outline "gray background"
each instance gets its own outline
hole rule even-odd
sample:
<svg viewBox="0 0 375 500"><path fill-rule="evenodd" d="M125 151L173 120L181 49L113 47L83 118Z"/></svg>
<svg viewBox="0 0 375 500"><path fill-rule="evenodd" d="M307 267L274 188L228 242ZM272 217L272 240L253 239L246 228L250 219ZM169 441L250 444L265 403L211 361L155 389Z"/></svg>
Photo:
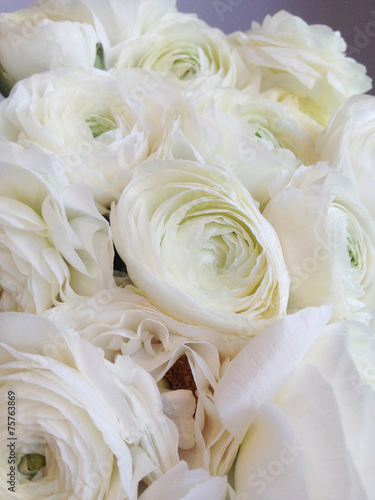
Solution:
<svg viewBox="0 0 375 500"><path fill-rule="evenodd" d="M335 30L339 30L349 46L350 55L360 62L366 65L368 74L375 81L375 0L316 0L312 1L294 0L177 0L178 9L183 12L194 12L212 26L218 27L227 33L237 30L245 31L250 28L252 20L261 22L266 14L273 14L282 9L301 17L310 24L327 24ZM8 12L27 7L33 2L29 0L0 0L0 11ZM375 90L370 91L375 96Z"/></svg>

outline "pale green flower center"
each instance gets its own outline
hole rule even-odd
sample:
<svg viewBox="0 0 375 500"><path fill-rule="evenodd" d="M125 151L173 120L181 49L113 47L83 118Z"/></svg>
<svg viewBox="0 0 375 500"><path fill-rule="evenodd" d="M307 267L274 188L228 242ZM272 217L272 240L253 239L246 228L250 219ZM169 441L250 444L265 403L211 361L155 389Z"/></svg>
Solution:
<svg viewBox="0 0 375 500"><path fill-rule="evenodd" d="M272 133L265 127L259 124L257 126L256 138L257 137L263 141L265 141L269 144L270 144L272 148L278 148L281 146L278 141Z"/></svg>
<svg viewBox="0 0 375 500"><path fill-rule="evenodd" d="M21 474L25 476L30 480L46 465L46 461L44 455L36 453L29 454L25 454L21 459L18 465L18 470Z"/></svg>
<svg viewBox="0 0 375 500"><path fill-rule="evenodd" d="M195 75L198 71L193 65L194 61L187 61L180 59L179 59L175 61L174 62L171 67L171 70L179 79L184 80L182 79L187 79Z"/></svg>
<svg viewBox="0 0 375 500"><path fill-rule="evenodd" d="M203 295L206 302L213 307L240 313L244 310L244 304L249 296L254 295L260 286L266 271L263 250L254 236L243 223L241 219L234 214L223 215L214 213L208 202L205 207L201 203L191 207L189 211L179 223L175 233L173 228L166 231L162 240L161 251L162 257L168 269L177 280L181 280L181 272L183 272L190 292L200 299ZM226 297L225 303L218 305L218 296ZM228 300L228 295L233 294L232 300Z"/></svg>
<svg viewBox="0 0 375 500"><path fill-rule="evenodd" d="M354 267L358 267L358 261L354 251L349 247L348 246L348 250L349 256L351 260L351 266Z"/></svg>
<svg viewBox="0 0 375 500"><path fill-rule="evenodd" d="M182 47L178 47L171 51L166 51L159 56L155 65L158 70L168 70L174 73L177 78L181 80L188 79L195 76L200 71L200 62L196 47L192 46Z"/></svg>
<svg viewBox="0 0 375 500"><path fill-rule="evenodd" d="M355 240L354 236L349 233L347 241L347 249L351 262L351 267L356 268L358 268L359 264L358 246L358 242Z"/></svg>
<svg viewBox="0 0 375 500"><path fill-rule="evenodd" d="M112 117L108 117L95 115L93 115L86 118L85 120L91 131L94 138L95 138L113 129L118 128Z"/></svg>
<svg viewBox="0 0 375 500"><path fill-rule="evenodd" d="M363 237L362 231L355 227L352 220L348 219L346 224L347 234L347 250L351 263L351 268L360 274L358 275L360 276L365 272L366 266L366 246Z"/></svg>

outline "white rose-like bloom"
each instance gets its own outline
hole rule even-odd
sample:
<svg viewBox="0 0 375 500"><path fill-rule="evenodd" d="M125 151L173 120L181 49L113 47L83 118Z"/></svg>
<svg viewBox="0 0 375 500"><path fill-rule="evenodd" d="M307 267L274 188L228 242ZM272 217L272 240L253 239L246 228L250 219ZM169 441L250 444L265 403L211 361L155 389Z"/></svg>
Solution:
<svg viewBox="0 0 375 500"><path fill-rule="evenodd" d="M256 203L245 188L230 174L220 169L189 161L167 160L158 162L148 162L138 167L133 180L124 191L117 205L111 208L111 225L116 249L126 265L130 277L135 285L147 295L151 302L163 312L176 319L198 325L217 329L223 333L249 335L253 334L266 323L270 322L284 315L288 299L289 279L278 238L274 230L261 214Z"/></svg>
<svg viewBox="0 0 375 500"><path fill-rule="evenodd" d="M201 20L186 14L177 14L160 23L151 31L137 37L132 37L122 43L115 46L108 52L106 60L107 67L124 68L137 67L155 71L164 75L185 88L190 88L205 84L212 87L225 86L235 86L242 68L240 59L228 42L224 33L218 29L211 27Z"/></svg>
<svg viewBox="0 0 375 500"><path fill-rule="evenodd" d="M65 165L64 169L70 182L88 185L93 193L96 202L103 207L108 207L110 203L118 198L131 176L130 170L142 160L163 158L167 154L165 141L168 131L173 125L177 95L177 89L168 81L142 70L126 70L120 73L113 74L92 68L88 69L62 69L35 75L16 84L8 98L0 104L0 133L9 140L25 147L32 145L43 153L55 153Z"/></svg>
<svg viewBox="0 0 375 500"><path fill-rule="evenodd" d="M345 177L329 168L327 164L322 162L310 167L303 166L299 168L285 187L273 195L263 214L273 226L279 236L291 280L288 310L293 311L312 305L333 304L332 321L354 319L366 322L370 320L374 313L375 283L375 222L359 199L355 190Z"/></svg>
<svg viewBox="0 0 375 500"><path fill-rule="evenodd" d="M15 81L23 79L36 73L60 67L67 67L82 66L93 67L96 60L97 42L105 43L103 36L103 29L100 29L100 25L90 13L80 2L75 3L70 0L52 3L47 0L30 5L29 9L24 9L9 13L0 13L0 62L3 70Z"/></svg>
<svg viewBox="0 0 375 500"><path fill-rule="evenodd" d="M42 314L48 317L71 326L84 338L103 350L105 357L113 363L120 356L131 356L132 360L144 368L164 388L162 392L164 412L175 422L179 431L179 456L187 461L190 468L204 467L214 475L223 475L227 474L234 459L239 445L223 426L213 402L214 392L222 370L221 361L232 359L249 340L225 336L221 333L179 322L161 313L133 288L129 286L124 289L104 290L89 299L62 304Z"/></svg>
<svg viewBox="0 0 375 500"><path fill-rule="evenodd" d="M103 288L111 288L114 284L112 273L113 249L109 226L107 222L99 213L89 190L83 186L64 185L61 179L55 179L54 186L45 180L53 177L52 173L58 169L54 162L54 156L41 155L29 150L18 156L4 158L0 163L1 177L3 181L0 186L0 309L40 313L60 301L75 300L82 296L90 296ZM36 163L36 173L31 169Z"/></svg>
<svg viewBox="0 0 375 500"><path fill-rule="evenodd" d="M290 177L300 163L311 164L316 162L313 137L282 104L269 99L262 98L259 94L241 91L233 88L221 88L202 93L198 92L189 93L182 101L180 119L176 128L171 137L171 151L173 156L223 167L233 173L249 191L262 208L269 200L267 182L273 179L275 173L283 172Z"/></svg>
<svg viewBox="0 0 375 500"><path fill-rule="evenodd" d="M128 358L123 357L114 365L104 360L99 349L80 338L77 333L39 316L22 313L1 313L0 318L0 380L2 396L1 415L4 423L8 412L5 402L8 394L15 394L15 426L17 439L15 446L15 487L17 499L40 498L103 500L136 499L140 480L150 484L177 463L177 434L174 424L163 415L159 390L151 376ZM2 446L1 455L0 489L2 498L8 497L9 448ZM8 428L3 424L3 441L8 435Z"/></svg>
<svg viewBox="0 0 375 500"><path fill-rule="evenodd" d="M223 414L229 423L232 410L225 415L224 401L229 409L233 407L237 414L230 425L236 429L247 429L237 459L234 474L235 489L238 497L266 500L287 500L295 498L307 500L358 499L371 500L375 489L374 471L375 463L375 444L373 426L375 411L375 390L362 376L357 360L361 358L367 360L367 370L375 370L375 353L373 341L371 352L367 349L369 339L373 340L375 332L358 322L342 322L325 327L314 341L292 375L280 389L280 367L268 360L269 374L263 380L253 372L255 366L263 360L257 356L256 346L262 354L262 346L255 343L262 340L260 334L234 359L222 380ZM279 337L275 333L274 338L268 337L272 350ZM240 396L242 407L235 405Z"/></svg>
<svg viewBox="0 0 375 500"><path fill-rule="evenodd" d="M332 117L326 128L317 139L316 148L319 159L328 161L331 167L337 170L350 179L351 183L357 187L362 201L375 220L375 205L374 201L375 183L374 169L375 147L375 97L368 95L354 96L346 100Z"/></svg>
<svg viewBox="0 0 375 500"><path fill-rule="evenodd" d="M300 98L301 109L312 116L319 122L325 125L332 114L347 97L366 92L371 89L371 80L366 74L366 68L351 58L345 56L346 44L339 33L324 25L309 25L299 17L281 10L273 16L266 16L262 24L253 22L250 30L244 33L236 32L230 36L231 42L236 45L240 54L250 67L260 68L262 72L261 89L265 91L274 88L281 88Z"/></svg>

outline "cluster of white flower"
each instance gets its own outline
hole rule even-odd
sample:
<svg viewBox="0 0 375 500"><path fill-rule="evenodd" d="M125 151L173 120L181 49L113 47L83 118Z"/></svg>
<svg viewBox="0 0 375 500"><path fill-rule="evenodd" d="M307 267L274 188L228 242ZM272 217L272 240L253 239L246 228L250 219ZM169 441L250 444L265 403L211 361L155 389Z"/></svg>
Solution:
<svg viewBox="0 0 375 500"><path fill-rule="evenodd" d="M340 34L323 25L309 25L284 10L245 31L226 35L191 14L178 13L173 0L38 0L27 9L0 15L0 89L5 98L0 104L0 386L3 400L0 406L0 498L74 500L360 500L374 500L375 469L375 97L364 94L372 87L364 67L345 55L346 45Z"/></svg>

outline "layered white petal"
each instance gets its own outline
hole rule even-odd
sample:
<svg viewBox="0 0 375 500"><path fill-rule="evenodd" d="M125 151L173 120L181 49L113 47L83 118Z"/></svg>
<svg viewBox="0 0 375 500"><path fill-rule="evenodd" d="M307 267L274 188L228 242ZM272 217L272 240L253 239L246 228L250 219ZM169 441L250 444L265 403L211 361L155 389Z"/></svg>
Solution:
<svg viewBox="0 0 375 500"><path fill-rule="evenodd" d="M185 462L179 462L176 466L149 487L146 490L139 498L139 500L153 500L156 498L162 498L166 500L205 500L209 498L217 500L226 500L230 493L226 478L216 476L210 476L206 470L202 469L189 470Z"/></svg>
<svg viewBox="0 0 375 500"><path fill-rule="evenodd" d="M308 499L371 498L374 487L373 469L375 460L373 429L373 417L375 409L375 393L369 384L363 379L354 362L350 346L352 339L370 338L374 333L359 323L352 322L331 325L323 329L306 354L302 362L271 404L264 405L257 413L240 448L235 473L236 493L250 494L251 498L274 499L304 498ZM375 352L372 348L370 356L373 365ZM361 350L357 341L357 354Z"/></svg>
<svg viewBox="0 0 375 500"><path fill-rule="evenodd" d="M240 337L227 337L221 332L206 328L194 326L174 319L162 313L132 285L123 288L105 289L101 290L90 298L59 304L43 313L43 315L72 327L84 338L102 350L109 361L115 362L117 355L127 355L140 364L158 380L162 371L166 367L173 352L186 342L196 341L207 342L216 348L222 358L232 358L237 354L246 341Z"/></svg>
<svg viewBox="0 0 375 500"><path fill-rule="evenodd" d="M245 346L230 364L217 386L215 393L215 404L218 409L223 425L235 436L241 440L255 417L258 407L274 398L282 385L298 365L314 339L331 316L331 308L327 306L319 308L307 308L295 314L286 317L268 326Z"/></svg>
<svg viewBox="0 0 375 500"><path fill-rule="evenodd" d="M116 0L109 0L105 4L100 0L81 0L100 21L103 26L112 46L122 42L128 38L150 31L166 17L173 14L176 10L175 6L176 0L128 0L125 2L120 2Z"/></svg>

